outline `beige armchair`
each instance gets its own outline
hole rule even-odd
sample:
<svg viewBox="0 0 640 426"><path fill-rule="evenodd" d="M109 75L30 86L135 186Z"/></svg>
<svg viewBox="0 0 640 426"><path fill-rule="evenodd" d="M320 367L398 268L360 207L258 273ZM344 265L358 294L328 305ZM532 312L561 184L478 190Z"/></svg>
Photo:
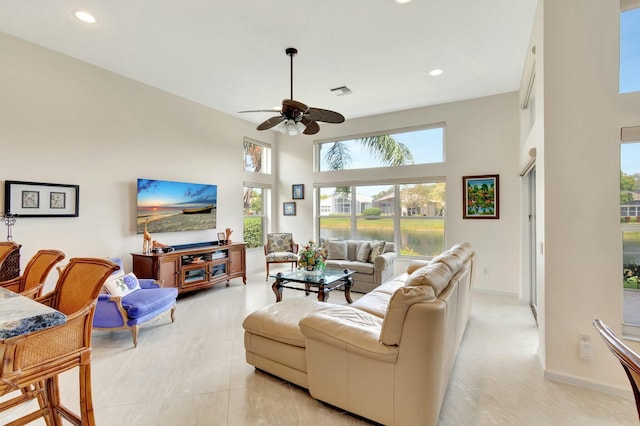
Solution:
<svg viewBox="0 0 640 426"><path fill-rule="evenodd" d="M267 235L267 242L264 246L264 251L266 258L266 280L268 280L270 264L275 263L291 263L292 268L297 266L299 258L297 254L298 252L298 244L293 241L292 233L271 233Z"/></svg>

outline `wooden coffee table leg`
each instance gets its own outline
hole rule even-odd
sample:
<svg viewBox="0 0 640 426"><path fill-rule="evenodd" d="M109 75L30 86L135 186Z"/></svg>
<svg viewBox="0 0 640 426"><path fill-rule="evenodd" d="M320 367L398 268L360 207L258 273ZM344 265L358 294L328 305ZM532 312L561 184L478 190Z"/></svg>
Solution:
<svg viewBox="0 0 640 426"><path fill-rule="evenodd" d="M353 303L351 297L350 293L350 289L352 285L352 279L351 277L347 277L345 280L344 292L346 301L350 304Z"/></svg>
<svg viewBox="0 0 640 426"><path fill-rule="evenodd" d="M318 301L322 302L326 302L328 299L329 295L329 291L325 289L325 286L323 282L321 282L318 287L318 298L317 296Z"/></svg>
<svg viewBox="0 0 640 426"><path fill-rule="evenodd" d="M281 285L282 281L281 277L281 273L278 273L277 276L276 280L272 286L272 289L276 296L276 303L282 301L282 294L283 288Z"/></svg>

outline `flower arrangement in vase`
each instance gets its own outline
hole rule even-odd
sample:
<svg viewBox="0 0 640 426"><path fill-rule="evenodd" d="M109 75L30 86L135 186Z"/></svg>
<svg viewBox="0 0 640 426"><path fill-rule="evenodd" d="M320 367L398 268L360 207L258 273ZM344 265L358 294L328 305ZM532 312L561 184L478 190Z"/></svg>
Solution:
<svg viewBox="0 0 640 426"><path fill-rule="evenodd" d="M298 253L299 258L298 265L301 268L309 275L317 275L321 274L325 267L326 250L312 241L309 241Z"/></svg>

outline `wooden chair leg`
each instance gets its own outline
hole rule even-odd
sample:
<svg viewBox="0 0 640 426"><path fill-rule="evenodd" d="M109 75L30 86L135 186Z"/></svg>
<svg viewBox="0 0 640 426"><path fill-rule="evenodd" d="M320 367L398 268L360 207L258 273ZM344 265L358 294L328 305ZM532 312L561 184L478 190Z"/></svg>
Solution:
<svg viewBox="0 0 640 426"><path fill-rule="evenodd" d="M266 262L266 276L265 281L268 281L269 275L269 262Z"/></svg>
<svg viewBox="0 0 640 426"><path fill-rule="evenodd" d="M171 310L170 313L171 321L172 323L175 322L175 315L176 305L174 305Z"/></svg>
<svg viewBox="0 0 640 426"><path fill-rule="evenodd" d="M130 328L132 335L132 336L134 347L137 347L138 333L139 329L138 325L134 325L134 326Z"/></svg>
<svg viewBox="0 0 640 426"><path fill-rule="evenodd" d="M62 426L62 419L58 410L60 406L60 399L58 385L58 376L54 376L44 380L45 394L44 398L48 406L44 416L47 424L58 426Z"/></svg>
<svg viewBox="0 0 640 426"><path fill-rule="evenodd" d="M91 376L91 367L90 362L79 366L80 383L80 405L82 425L95 426L95 422L92 401Z"/></svg>

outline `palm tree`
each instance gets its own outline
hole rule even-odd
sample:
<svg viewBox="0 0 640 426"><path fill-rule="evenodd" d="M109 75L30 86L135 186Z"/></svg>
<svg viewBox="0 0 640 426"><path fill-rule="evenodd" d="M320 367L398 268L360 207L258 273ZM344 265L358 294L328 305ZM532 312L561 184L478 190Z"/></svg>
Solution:
<svg viewBox="0 0 640 426"><path fill-rule="evenodd" d="M359 143L370 151L373 156L388 166L397 166L413 163L413 157L408 147L404 144L395 140L391 135L378 135L357 139ZM324 158L330 170L344 170L352 159L348 148L343 142L335 142L325 153Z"/></svg>

